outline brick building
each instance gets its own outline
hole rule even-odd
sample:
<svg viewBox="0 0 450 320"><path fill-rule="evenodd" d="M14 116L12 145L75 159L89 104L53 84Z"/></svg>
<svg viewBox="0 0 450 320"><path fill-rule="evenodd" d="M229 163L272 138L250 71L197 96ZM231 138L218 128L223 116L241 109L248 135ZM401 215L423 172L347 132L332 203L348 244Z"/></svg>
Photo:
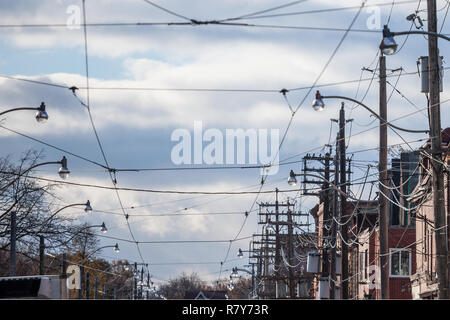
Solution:
<svg viewBox="0 0 450 320"><path fill-rule="evenodd" d="M429 158L422 153L420 159L420 179L418 184L410 198L411 202L415 203L416 232L417 244L417 252L416 271L411 278L412 293L413 299L433 299L438 297L438 287L436 271L436 248L434 226L434 214L433 197L431 181L431 166ZM450 205L449 173L447 169L444 180L445 182L445 189L444 193L446 206L445 207L447 219L447 240L450 233L449 223L450 217L449 211ZM442 133L442 146L444 153L443 159L448 166L450 163L449 145L450 139L450 128L446 128ZM429 141L421 149L424 151L429 151L430 147Z"/></svg>
<svg viewBox="0 0 450 320"><path fill-rule="evenodd" d="M347 201L346 214L348 216L353 215L349 230L349 241L354 244L349 247L349 285L350 297L358 296L359 288L359 282L354 280L358 279L355 274L359 272L359 260L357 260L360 250L357 243L362 239L352 237L353 233L364 232L369 229L372 229L376 227L376 222L378 202L376 201L359 201L358 205L355 201ZM310 214L314 217L317 235L317 244L318 248L323 248L324 241L323 232L323 203L320 203L310 210ZM318 289L318 279L319 275L316 275L314 283L314 296L317 297ZM328 252L328 265L329 267L326 273L330 274L331 270L330 255ZM337 273L337 281L340 282L340 275ZM320 267L320 275L323 275L323 271ZM340 242L338 238L338 247L340 246ZM337 266L336 270L340 270L339 266Z"/></svg>
<svg viewBox="0 0 450 320"><path fill-rule="evenodd" d="M390 226L388 233L389 257L389 299L412 299L410 280L411 274L415 273L416 267L415 241L416 237L414 228L397 228ZM378 226L374 229L367 229L360 235L361 242L357 250L353 247L353 258L359 265L354 267L359 269L354 281L359 283L358 290L353 292L351 297L354 299L380 299L380 292L376 286L369 285L377 280L376 271L379 266L379 231ZM356 254L358 254L358 258L356 260Z"/></svg>
<svg viewBox="0 0 450 320"><path fill-rule="evenodd" d="M390 299L412 299L410 280L411 275L416 273L416 229L412 206L408 199L418 182L418 173L417 169L418 157L412 152L402 152L398 158L392 159L391 168L388 175L391 179L388 186L390 190L389 199L389 227L388 234L389 256L389 291ZM349 299L380 299L380 293L376 284L379 280L377 272L379 272L379 247L378 200L362 201L348 201L345 215L350 218L348 234L348 257L349 275L348 279L341 279L337 275L337 282L348 281ZM318 237L318 247L322 249L323 241L322 229L323 223L323 202L309 211L315 220L316 230ZM319 274L316 279L314 288L317 294ZM338 236L338 248L342 245Z"/></svg>
<svg viewBox="0 0 450 320"><path fill-rule="evenodd" d="M416 225L414 216L410 214L414 211L413 206L408 199L419 181L418 162L418 157L415 152L402 152L399 156L391 160L391 168L388 173L390 180L388 184L389 210L388 238L389 256L389 299L412 299L410 280L411 275L416 272ZM378 210L365 213L371 217L366 219L372 223L368 226L354 220L354 227L364 231L360 233L352 233L358 235L356 239L358 244L353 246L351 251L352 255L350 259L354 271L358 270L350 283L352 299L379 299L381 293L374 284L378 280L376 272L380 271L379 258L379 250L380 246L379 237Z"/></svg>

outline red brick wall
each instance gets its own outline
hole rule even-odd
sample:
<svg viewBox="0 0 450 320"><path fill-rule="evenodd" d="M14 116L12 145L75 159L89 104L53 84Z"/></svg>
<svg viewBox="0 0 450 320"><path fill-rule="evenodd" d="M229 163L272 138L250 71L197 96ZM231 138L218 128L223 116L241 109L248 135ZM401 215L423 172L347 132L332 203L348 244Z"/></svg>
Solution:
<svg viewBox="0 0 450 320"><path fill-rule="evenodd" d="M411 251L411 274L416 273L416 254L415 250L416 232L415 228L406 229L402 228L389 228L389 248L403 248L408 247ZM399 278L393 277L389 277L389 289L390 299L412 299L410 283L410 277L405 277ZM369 261L379 266L379 260L378 256L379 248L379 232L374 232L370 238L369 255ZM370 292L373 296L374 299L379 299L380 294L379 290L370 290Z"/></svg>
<svg viewBox="0 0 450 320"><path fill-rule="evenodd" d="M395 228L390 228L389 233L389 248L403 248L408 247L411 251L411 275L416 272L416 249L415 251L416 232L415 228L413 229ZM411 289L410 284L410 277L400 278L390 277L389 283L390 299L412 299Z"/></svg>

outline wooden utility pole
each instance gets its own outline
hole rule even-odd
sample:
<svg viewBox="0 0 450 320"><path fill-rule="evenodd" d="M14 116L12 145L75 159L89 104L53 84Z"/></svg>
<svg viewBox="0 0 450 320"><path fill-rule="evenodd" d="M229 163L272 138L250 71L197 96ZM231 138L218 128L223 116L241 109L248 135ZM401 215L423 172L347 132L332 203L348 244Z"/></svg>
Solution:
<svg viewBox="0 0 450 320"><path fill-rule="evenodd" d="M276 222L275 227L275 237L276 241L275 256L275 297L276 299L280 298L280 272L280 240L279 233L280 235L279 220L279 211L278 192L278 188L276 188L275 215Z"/></svg>
<svg viewBox="0 0 450 320"><path fill-rule="evenodd" d="M269 243L269 232L266 227L265 230L265 241L263 238L263 269L264 267L263 274L263 280L264 278L263 287L263 291L264 299L267 299L269 292L269 284L268 286L269 280L268 281L269 275L269 261L268 257L269 253L269 247L268 249Z"/></svg>
<svg viewBox="0 0 450 320"><path fill-rule="evenodd" d="M44 275L45 254L45 245L44 238L43 236L39 236L40 243L39 246L39 273L40 275Z"/></svg>
<svg viewBox="0 0 450 320"><path fill-rule="evenodd" d="M294 299L295 297L295 274L293 266L294 251L293 242L293 224L292 213L290 209L289 208L289 200L288 203L287 219L288 237L288 261L289 265L287 266L288 268L288 273L289 293L290 299Z"/></svg>
<svg viewBox="0 0 450 320"><path fill-rule="evenodd" d="M63 277L63 278L67 277L66 269L67 269L66 253L63 253L62 255L61 272L61 277Z"/></svg>
<svg viewBox="0 0 450 320"><path fill-rule="evenodd" d="M387 185L388 178L387 169L388 156L387 147L387 106L386 83L386 60L382 53L379 59L379 114L380 118L379 151L379 189L380 193L379 198L379 236L380 244L379 259L381 275L381 299L389 299L389 256L388 233L388 202L386 198L388 191L384 185Z"/></svg>
<svg viewBox="0 0 450 320"><path fill-rule="evenodd" d="M144 278L143 273L144 275L143 267L141 267L141 271L140 286L139 297L142 301L143 297L143 276Z"/></svg>
<svg viewBox="0 0 450 320"><path fill-rule="evenodd" d="M11 277L16 276L16 211L11 211L10 220L10 275Z"/></svg>
<svg viewBox="0 0 450 320"><path fill-rule="evenodd" d="M82 299L83 293L84 280L85 276L84 271L84 266L82 265L80 265L80 289L78 289L78 299Z"/></svg>
<svg viewBox="0 0 450 320"><path fill-rule="evenodd" d="M85 289L85 297L86 299L90 299L90 276L89 272L86 272L85 282L86 280Z"/></svg>
<svg viewBox="0 0 450 320"><path fill-rule="evenodd" d="M339 122L339 152L340 154L339 158L340 162L340 188L342 192L340 198L340 204L341 208L340 210L341 224L343 220L349 220L346 216L346 203L347 203L345 194L347 193L346 186L346 156L345 133L345 127L346 123L345 116L344 103L342 102L340 113ZM342 279L341 284L342 299L348 299L348 279L349 275L348 270L348 227L347 222L341 225L342 246L341 255L341 259L342 263L341 268L341 275Z"/></svg>
<svg viewBox="0 0 450 320"><path fill-rule="evenodd" d="M440 110L440 76L438 42L438 37L430 35L428 36L429 88L429 105L430 125L431 147L431 165L433 173L432 181L435 229L436 253L436 269L438 277L439 287L439 299L448 299L448 247L447 238L444 191L444 167L442 163L441 127ZM428 32L437 33L437 15L436 0L427 0L427 10Z"/></svg>
<svg viewBox="0 0 450 320"><path fill-rule="evenodd" d="M263 270L263 286L264 297L269 297L273 299L272 286L275 282L275 298L283 298L288 295L295 298L295 287L297 282L295 268L290 266L295 265L295 250L294 227L299 227L306 226L306 224L295 222L294 217L306 216L303 213L294 211L295 203L288 201L284 202L280 202L278 196L279 191L276 188L276 201L273 203L260 203L258 216L259 220L258 224L264 224L263 233L259 235L254 235L262 238L261 242L252 240L253 245L261 244L260 248L261 252L257 254L255 247L252 249L249 248L249 252L253 252L252 258L258 258L257 264L263 266L258 268ZM274 272L271 276L268 267L270 263L269 258L275 259L274 265ZM281 285L289 284L289 292L285 292ZM270 221L273 233L269 233L269 229L267 226ZM281 250L287 253L287 258L285 255L281 256ZM287 233L282 230L285 226L287 230Z"/></svg>
<svg viewBox="0 0 450 320"><path fill-rule="evenodd" d="M98 300L98 279L96 276L94 283L94 299L97 300Z"/></svg>
<svg viewBox="0 0 450 320"><path fill-rule="evenodd" d="M333 192L333 206L331 224L331 240L330 242L332 246L331 251L331 264L330 271L331 275L330 280L330 300L335 299L336 285L336 279L337 281L336 272L336 262L337 240L337 225L336 221L338 214L338 195L336 189ZM334 179L334 184L335 186L339 185L339 169L340 171L339 162L339 151L338 153L339 145L339 133L336 138L336 149L334 163L335 174Z"/></svg>
<svg viewBox="0 0 450 320"><path fill-rule="evenodd" d="M138 271L137 268L137 264L135 261L134 266L133 275L133 299L136 300L138 299L137 290L137 282L136 275Z"/></svg>
<svg viewBox="0 0 450 320"><path fill-rule="evenodd" d="M323 278L327 278L329 274L329 270L328 251L326 246L324 245L325 239L329 234L327 227L327 223L329 226L330 214L330 194L329 190L330 186L328 182L330 178L330 154L326 152L325 159L325 170L324 174L326 181L323 185L322 202L323 200L323 215L322 236L322 240L321 244L322 248L322 270L321 275Z"/></svg>

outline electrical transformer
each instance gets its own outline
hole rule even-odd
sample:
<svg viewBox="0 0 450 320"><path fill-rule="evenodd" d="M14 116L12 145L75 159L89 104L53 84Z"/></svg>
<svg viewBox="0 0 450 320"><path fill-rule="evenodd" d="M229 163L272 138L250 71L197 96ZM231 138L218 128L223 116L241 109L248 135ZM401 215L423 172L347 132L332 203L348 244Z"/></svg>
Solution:
<svg viewBox="0 0 450 320"><path fill-rule="evenodd" d="M429 91L429 71L428 56L420 56L417 62L418 66L420 66L419 72L421 79L421 92L424 93L428 93ZM440 88L440 92L443 92L443 74L444 76L442 65L443 67L443 58L441 55L439 58L439 64Z"/></svg>
<svg viewBox="0 0 450 320"><path fill-rule="evenodd" d="M309 253L308 251L307 266L307 272L310 273L319 273L320 271L320 254L316 251L310 251Z"/></svg>

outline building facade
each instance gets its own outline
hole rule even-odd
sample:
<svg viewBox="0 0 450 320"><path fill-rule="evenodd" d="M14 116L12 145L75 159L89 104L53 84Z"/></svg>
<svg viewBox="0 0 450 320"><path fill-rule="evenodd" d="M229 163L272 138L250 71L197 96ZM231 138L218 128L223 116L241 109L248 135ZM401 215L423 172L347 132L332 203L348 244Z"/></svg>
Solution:
<svg viewBox="0 0 450 320"><path fill-rule="evenodd" d="M416 273L416 220L414 214L414 204L409 199L419 180L418 157L414 152L403 152L391 161L391 168L388 175L390 179L388 186L389 194L385 195L389 200L389 226L388 235L389 257L389 299L412 299L411 276ZM348 293L349 299L380 299L380 253L378 200L364 201L347 201L344 221L348 221L348 266L349 274L348 279L342 279L337 273L337 285L348 281ZM329 235L323 233L323 212L324 204L320 203L310 211L315 220L316 230L318 237L318 246L320 253L325 248ZM315 278L315 284L314 288L316 297L319 289L319 278L330 273L330 263L327 264L329 269L325 272L321 269ZM342 247L342 237L337 237L338 248Z"/></svg>
<svg viewBox="0 0 450 320"><path fill-rule="evenodd" d="M426 154L430 148L429 142L421 148L420 165L420 180L409 200L415 204L415 209L414 214L416 222L417 254L416 271L411 278L412 294L413 299L434 299L438 297L438 286L436 270L436 247L434 221L434 211L432 187L431 165L430 160ZM450 206L449 172L447 168L444 179L445 183L445 188L444 192L447 223L446 234L447 232L447 242L450 229L448 225L450 218L449 210ZM446 128L442 133L442 148L444 153L443 160L446 165L450 165L449 143L450 141L450 128ZM450 246L450 242L446 245Z"/></svg>

